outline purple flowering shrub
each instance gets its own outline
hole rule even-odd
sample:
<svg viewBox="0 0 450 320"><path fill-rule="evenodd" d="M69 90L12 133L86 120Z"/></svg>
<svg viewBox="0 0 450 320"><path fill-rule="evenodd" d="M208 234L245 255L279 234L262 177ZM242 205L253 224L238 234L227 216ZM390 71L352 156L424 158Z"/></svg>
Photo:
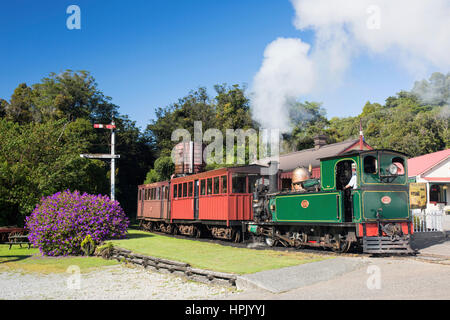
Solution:
<svg viewBox="0 0 450 320"><path fill-rule="evenodd" d="M36 207L30 216L26 217L26 227L29 232L29 240L34 246L39 248L42 254L51 256L66 255L76 255L82 253L81 246L82 242L89 234L96 245L108 239L120 238L124 238L129 224L129 221L124 212L117 201L111 201L109 197L100 195L80 194L77 190L73 193L68 190L41 199L41 201Z"/></svg>

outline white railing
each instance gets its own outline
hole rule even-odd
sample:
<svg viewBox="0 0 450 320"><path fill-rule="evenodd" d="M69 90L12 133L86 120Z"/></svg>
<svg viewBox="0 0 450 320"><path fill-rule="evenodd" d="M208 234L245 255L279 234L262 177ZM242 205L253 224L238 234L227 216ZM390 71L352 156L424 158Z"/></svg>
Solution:
<svg viewBox="0 0 450 320"><path fill-rule="evenodd" d="M444 214L445 214L443 210L424 210L416 209L412 211L413 218L414 224L414 232L428 232L443 231L443 218Z"/></svg>

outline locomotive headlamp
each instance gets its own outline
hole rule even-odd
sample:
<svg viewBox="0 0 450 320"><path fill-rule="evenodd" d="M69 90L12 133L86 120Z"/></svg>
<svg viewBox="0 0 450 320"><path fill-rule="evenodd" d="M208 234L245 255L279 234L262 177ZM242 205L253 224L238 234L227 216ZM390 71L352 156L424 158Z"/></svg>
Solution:
<svg viewBox="0 0 450 320"><path fill-rule="evenodd" d="M398 167L394 164L391 164L388 168L389 173L392 175L397 175L398 171Z"/></svg>

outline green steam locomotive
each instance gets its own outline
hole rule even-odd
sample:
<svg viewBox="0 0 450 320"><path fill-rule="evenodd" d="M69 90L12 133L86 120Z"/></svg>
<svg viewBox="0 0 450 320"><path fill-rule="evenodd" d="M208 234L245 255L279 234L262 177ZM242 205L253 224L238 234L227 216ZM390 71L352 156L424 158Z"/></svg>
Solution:
<svg viewBox="0 0 450 320"><path fill-rule="evenodd" d="M409 193L407 167L407 155L396 151L384 150L354 151L341 155L320 159L320 180L304 178L297 181L293 180L293 189L288 191L278 191L277 174L271 175L269 185L260 184L255 187L253 195L253 221L245 223L245 231L273 246L279 244L289 247L318 247L329 248L338 252L346 252L353 247L359 247L366 253L413 253L410 244L410 239L413 229L409 203ZM272 161L273 172L277 172L277 163Z"/></svg>

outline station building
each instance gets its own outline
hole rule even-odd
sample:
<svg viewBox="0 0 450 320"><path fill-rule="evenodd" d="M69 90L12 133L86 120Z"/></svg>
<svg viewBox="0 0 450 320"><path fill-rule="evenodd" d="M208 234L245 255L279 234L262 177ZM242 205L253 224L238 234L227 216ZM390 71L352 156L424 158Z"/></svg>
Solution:
<svg viewBox="0 0 450 320"><path fill-rule="evenodd" d="M409 159L408 162L408 174L410 182L425 183L427 191L427 211L440 210L450 211L450 149L445 150L432 153Z"/></svg>

